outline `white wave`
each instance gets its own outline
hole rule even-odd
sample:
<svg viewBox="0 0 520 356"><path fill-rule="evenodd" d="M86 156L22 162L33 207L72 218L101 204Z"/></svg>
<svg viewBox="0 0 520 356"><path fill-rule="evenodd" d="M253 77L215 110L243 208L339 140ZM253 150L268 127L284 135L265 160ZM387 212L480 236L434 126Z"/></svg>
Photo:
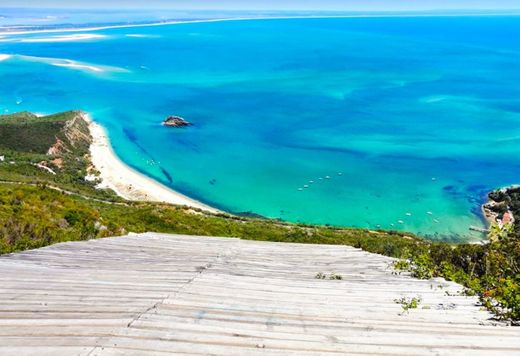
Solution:
<svg viewBox="0 0 520 356"><path fill-rule="evenodd" d="M20 42L30 43L53 42L69 42L78 41L97 40L104 39L109 37L105 35L93 34L71 34L69 35L63 35L44 37L26 38L20 39Z"/></svg>
<svg viewBox="0 0 520 356"><path fill-rule="evenodd" d="M12 57L11 55L4 54L0 54L0 61L3 61L8 59Z"/></svg>
<svg viewBox="0 0 520 356"><path fill-rule="evenodd" d="M67 59L42 57L20 55L16 55L15 58L26 61L43 63L54 66L83 71L96 73L111 72L127 72L129 71L123 68L94 64Z"/></svg>
<svg viewBox="0 0 520 356"><path fill-rule="evenodd" d="M50 63L52 64L52 65L60 67L64 67L74 69L85 70L95 72L102 72L106 71L103 68L92 65L82 64L79 63L71 60L66 60L66 59L59 62Z"/></svg>
<svg viewBox="0 0 520 356"><path fill-rule="evenodd" d="M137 38L145 38L150 37L149 35L139 34L127 34L124 36L128 37Z"/></svg>
<svg viewBox="0 0 520 356"><path fill-rule="evenodd" d="M420 98L420 102L431 104L431 103L435 103L444 101L449 99L449 97L445 95L434 95L432 96L424 97Z"/></svg>

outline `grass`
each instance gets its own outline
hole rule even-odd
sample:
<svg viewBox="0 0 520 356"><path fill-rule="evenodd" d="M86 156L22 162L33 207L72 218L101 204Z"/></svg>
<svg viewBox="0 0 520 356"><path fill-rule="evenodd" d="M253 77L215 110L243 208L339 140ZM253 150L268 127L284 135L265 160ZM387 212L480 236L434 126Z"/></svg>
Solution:
<svg viewBox="0 0 520 356"><path fill-rule="evenodd" d="M331 273L328 277L329 280L341 280L344 278L340 275L335 273ZM320 272L315 275L315 279L327 279L327 275L321 272Z"/></svg>
<svg viewBox="0 0 520 356"><path fill-rule="evenodd" d="M410 309L417 309L422 300L421 299L420 297L406 298L408 297L402 297L402 298L394 300L395 303L400 304L403 310L402 314L400 315L408 314Z"/></svg>

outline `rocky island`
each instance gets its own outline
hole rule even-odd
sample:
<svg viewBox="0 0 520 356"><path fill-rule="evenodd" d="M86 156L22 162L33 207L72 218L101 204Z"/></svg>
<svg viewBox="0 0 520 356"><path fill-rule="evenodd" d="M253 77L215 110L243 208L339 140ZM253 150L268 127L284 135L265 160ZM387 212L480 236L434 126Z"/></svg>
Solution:
<svg viewBox="0 0 520 356"><path fill-rule="evenodd" d="M183 127L192 126L192 124L183 118L179 116L170 116L164 120L162 124L165 126L174 127Z"/></svg>

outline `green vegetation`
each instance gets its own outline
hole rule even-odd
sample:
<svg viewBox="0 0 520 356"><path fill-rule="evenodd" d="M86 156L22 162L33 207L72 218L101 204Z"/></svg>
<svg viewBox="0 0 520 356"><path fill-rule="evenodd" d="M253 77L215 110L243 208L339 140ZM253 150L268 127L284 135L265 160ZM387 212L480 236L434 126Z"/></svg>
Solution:
<svg viewBox="0 0 520 356"><path fill-rule="evenodd" d="M502 232L487 245L432 243L404 233L293 224L283 222L232 216L224 214L214 215L191 209L162 204L129 202L121 200L111 191L95 189L96 181L89 182L84 179L87 172L92 175L96 173L89 165L88 147L91 141L87 124L78 112L69 112L39 119L28 113L0 117L0 155L6 158L0 165L0 254L41 247L59 242L97 238L149 231L210 236L226 236L265 241L350 245L370 252L400 258L395 267L412 272L413 276L420 278L442 277L462 284L468 288L468 292L479 295L484 305L504 319L520 320L520 224L515 224L511 231ZM511 194L496 196L519 218L520 194L514 189ZM316 279L342 279L340 275L317 273ZM411 300L403 302L411 309L415 302Z"/></svg>
<svg viewBox="0 0 520 356"><path fill-rule="evenodd" d="M38 184L44 183L70 191L97 198L115 201L121 201L112 191L95 189L96 181L86 181L85 176L89 173L97 173L90 167L89 150L91 139L88 124L82 117L80 112L71 111L43 117L38 117L30 113L24 112L16 114L0 116L0 156L4 156L4 162L0 162L0 181L19 182Z"/></svg>
<svg viewBox="0 0 520 356"><path fill-rule="evenodd" d="M434 277L442 277L448 280L457 282L467 287L467 293L478 295L485 306L496 314L500 319L520 321L520 238L513 234L484 245L451 245L444 243L433 243L422 245L414 250L402 250L402 259L395 264L395 268L411 272L412 276L423 279L428 279Z"/></svg>
<svg viewBox="0 0 520 356"><path fill-rule="evenodd" d="M61 114L49 117L41 121L35 116L29 113L23 113L4 116L0 119L2 124L0 126L0 137L2 137L0 144L0 148L6 148L21 152L36 153L45 154L48 150L56 141L56 132L61 130L64 126L68 116Z"/></svg>
<svg viewBox="0 0 520 356"><path fill-rule="evenodd" d="M402 314L400 315L406 314L408 313L410 309L417 309L422 300L421 299L420 297L416 297L410 298L402 297L402 298L394 300L395 302L396 303L401 305L403 310Z"/></svg>
<svg viewBox="0 0 520 356"><path fill-rule="evenodd" d="M129 231L138 233L149 231L209 236L221 236L240 237L245 239L284 242L342 244L360 247L373 252L399 256L399 251L406 248L412 249L423 241L411 237L403 238L404 234L388 232L370 233L364 230L297 225L274 221L238 217L226 215L212 215L186 208L154 203L112 203L86 199L79 196L68 195L42 185L37 187L22 185L0 184L0 221L5 222L0 228L0 254L40 247L57 242L87 239L124 234Z"/></svg>
<svg viewBox="0 0 520 356"><path fill-rule="evenodd" d="M340 275L335 273L331 273L328 278L330 280L341 280L344 278ZM321 272L320 272L315 275L315 279L327 279L327 275Z"/></svg>

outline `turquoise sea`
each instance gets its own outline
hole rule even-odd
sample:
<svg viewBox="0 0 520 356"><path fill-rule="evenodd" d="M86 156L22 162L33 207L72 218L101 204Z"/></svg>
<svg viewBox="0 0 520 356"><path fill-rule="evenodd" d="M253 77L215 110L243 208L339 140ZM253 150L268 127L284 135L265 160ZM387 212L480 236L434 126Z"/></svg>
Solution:
<svg viewBox="0 0 520 356"><path fill-rule="evenodd" d="M479 209L489 189L520 182L520 35L520 17L473 17L402 17L226 21L71 32L15 35L0 34L0 110L5 113L23 110L46 113L75 109L86 110L107 129L117 154L132 167L193 198L234 213L251 213L290 221L411 231L430 238L463 241L482 238L468 227L484 225ZM180 115L195 124L188 129L174 129L159 125L167 115Z"/></svg>

